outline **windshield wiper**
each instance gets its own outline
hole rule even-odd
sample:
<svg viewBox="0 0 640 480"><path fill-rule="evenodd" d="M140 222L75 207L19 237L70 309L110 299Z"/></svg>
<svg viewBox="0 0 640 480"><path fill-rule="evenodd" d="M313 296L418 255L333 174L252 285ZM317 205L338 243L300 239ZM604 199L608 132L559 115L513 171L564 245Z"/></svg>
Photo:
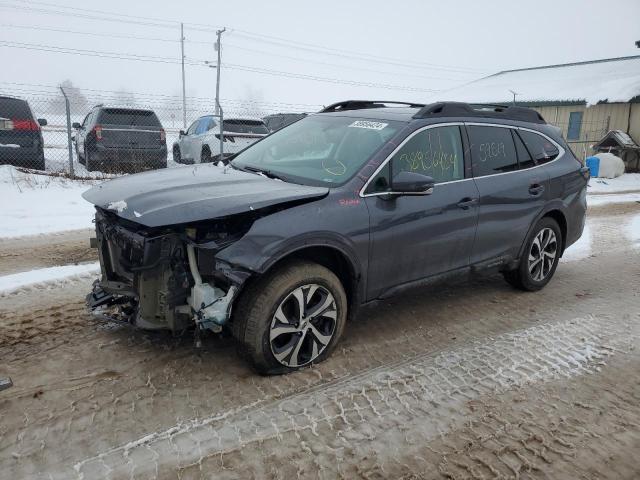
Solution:
<svg viewBox="0 0 640 480"><path fill-rule="evenodd" d="M269 178L285 181L287 180L284 177L267 169L260 169L262 168L246 165L244 165L243 170L258 174L265 176Z"/></svg>

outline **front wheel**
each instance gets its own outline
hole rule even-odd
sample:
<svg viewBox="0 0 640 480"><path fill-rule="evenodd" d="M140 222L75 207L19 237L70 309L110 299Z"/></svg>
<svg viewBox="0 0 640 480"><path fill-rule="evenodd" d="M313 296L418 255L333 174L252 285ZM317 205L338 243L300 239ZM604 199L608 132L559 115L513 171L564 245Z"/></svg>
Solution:
<svg viewBox="0 0 640 480"><path fill-rule="evenodd" d="M560 258L562 242L562 234L557 222L549 217L543 217L536 225L527 239L522 257L519 266L515 269L504 273L505 280L513 286L519 289L529 291L536 291L541 289L550 281L554 274Z"/></svg>
<svg viewBox="0 0 640 480"><path fill-rule="evenodd" d="M347 298L340 280L328 269L320 265L307 262L292 262L268 274L249 287L240 299L233 323L235 336L239 340L241 353L250 361L258 372L265 374L275 374L286 373L324 360L331 352L342 334L347 316Z"/></svg>

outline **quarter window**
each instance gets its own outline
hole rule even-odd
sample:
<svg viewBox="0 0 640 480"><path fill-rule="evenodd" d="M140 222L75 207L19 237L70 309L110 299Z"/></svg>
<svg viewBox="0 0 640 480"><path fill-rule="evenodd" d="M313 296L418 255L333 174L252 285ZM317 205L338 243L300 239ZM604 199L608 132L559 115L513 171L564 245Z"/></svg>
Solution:
<svg viewBox="0 0 640 480"><path fill-rule="evenodd" d="M485 176L493 174L513 171L518 169L518 164L515 146L512 138L511 129L507 128L483 126L470 126L468 129L470 141L470 148L472 155L473 172L475 177Z"/></svg>
<svg viewBox="0 0 640 480"><path fill-rule="evenodd" d="M519 169L525 169L533 167L537 164L536 163L517 132L514 130L512 130L513 139L515 143L519 164Z"/></svg>
<svg viewBox="0 0 640 480"><path fill-rule="evenodd" d="M559 150L554 144L544 137L532 132L521 130L520 134L528 150L531 154L538 165L546 163L556 158L559 154Z"/></svg>

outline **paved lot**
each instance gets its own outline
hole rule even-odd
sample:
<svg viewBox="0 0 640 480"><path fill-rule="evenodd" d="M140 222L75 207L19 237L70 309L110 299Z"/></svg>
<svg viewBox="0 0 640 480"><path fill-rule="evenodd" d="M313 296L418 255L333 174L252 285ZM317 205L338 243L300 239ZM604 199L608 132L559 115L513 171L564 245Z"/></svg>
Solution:
<svg viewBox="0 0 640 480"><path fill-rule="evenodd" d="M626 235L625 228L640 211L638 204L600 206L590 212L591 255L561 264L554 279L544 291L532 294L513 291L498 275L466 284L438 286L410 292L363 312L347 327L343 342L329 361L289 376L257 377L236 357L231 339L206 336L202 350L194 350L191 336L175 338L161 333L151 334L88 320L82 301L91 281L82 279L14 292L0 297L0 376L11 375L16 386L0 393L0 478L114 478L346 478L586 478L639 478L640 469L640 245ZM4 273L52 265L52 256L87 257L86 249L75 234L56 236L55 247L33 240L32 248L16 249L0 244L0 271Z"/></svg>

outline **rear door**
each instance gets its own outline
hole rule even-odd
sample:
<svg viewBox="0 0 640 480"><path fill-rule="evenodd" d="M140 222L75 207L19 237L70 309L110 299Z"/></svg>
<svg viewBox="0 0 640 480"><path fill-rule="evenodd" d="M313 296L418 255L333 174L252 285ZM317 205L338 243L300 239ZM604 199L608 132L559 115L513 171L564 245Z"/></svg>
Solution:
<svg viewBox="0 0 640 480"><path fill-rule="evenodd" d="M371 241L368 282L368 299L376 298L390 288L436 275L468 267L475 233L478 214L478 191L465 166L465 151L461 125L451 124L426 128L415 133L398 148L389 161L370 181L364 194L370 217L370 237ZM410 195L389 197L390 181L400 171L417 172L431 177L437 182L431 195Z"/></svg>
<svg viewBox="0 0 640 480"><path fill-rule="evenodd" d="M535 162L527 155L516 128L507 126L466 123L469 139L473 173L480 196L479 218L477 232L471 258L471 264L483 263L487 266L497 265L517 257L530 227L546 203L548 196L549 175L544 168L536 168ZM518 150L522 158L518 162Z"/></svg>

